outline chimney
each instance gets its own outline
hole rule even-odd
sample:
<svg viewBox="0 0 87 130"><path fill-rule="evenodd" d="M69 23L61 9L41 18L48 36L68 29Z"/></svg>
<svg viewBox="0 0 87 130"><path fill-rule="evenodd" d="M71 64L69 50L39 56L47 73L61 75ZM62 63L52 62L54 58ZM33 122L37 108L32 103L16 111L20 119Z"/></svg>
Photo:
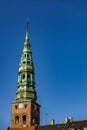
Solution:
<svg viewBox="0 0 87 130"><path fill-rule="evenodd" d="M52 119L50 122L50 125L55 125L55 120Z"/></svg>
<svg viewBox="0 0 87 130"><path fill-rule="evenodd" d="M73 118L71 117L67 118L66 117L64 123L67 124L68 122L72 123L73 122Z"/></svg>
<svg viewBox="0 0 87 130"><path fill-rule="evenodd" d="M65 123L66 125L69 120L69 118L65 118L64 124Z"/></svg>
<svg viewBox="0 0 87 130"><path fill-rule="evenodd" d="M70 123L74 122L73 121L73 118L71 117L69 117Z"/></svg>

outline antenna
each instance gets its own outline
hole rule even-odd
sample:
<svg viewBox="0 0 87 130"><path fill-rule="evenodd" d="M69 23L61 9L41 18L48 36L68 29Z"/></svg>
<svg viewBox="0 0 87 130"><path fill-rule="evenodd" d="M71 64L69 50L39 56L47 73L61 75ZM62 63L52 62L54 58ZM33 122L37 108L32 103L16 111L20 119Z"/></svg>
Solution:
<svg viewBox="0 0 87 130"><path fill-rule="evenodd" d="M48 122L48 114L46 112L45 117L45 123L47 126Z"/></svg>

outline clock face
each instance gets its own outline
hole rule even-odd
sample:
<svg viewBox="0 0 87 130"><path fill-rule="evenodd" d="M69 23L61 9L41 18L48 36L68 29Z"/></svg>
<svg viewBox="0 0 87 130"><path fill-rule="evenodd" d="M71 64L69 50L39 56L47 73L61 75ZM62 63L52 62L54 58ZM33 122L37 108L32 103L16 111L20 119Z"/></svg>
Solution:
<svg viewBox="0 0 87 130"><path fill-rule="evenodd" d="M23 108L24 106L23 102L22 104L21 102L19 105L19 108Z"/></svg>

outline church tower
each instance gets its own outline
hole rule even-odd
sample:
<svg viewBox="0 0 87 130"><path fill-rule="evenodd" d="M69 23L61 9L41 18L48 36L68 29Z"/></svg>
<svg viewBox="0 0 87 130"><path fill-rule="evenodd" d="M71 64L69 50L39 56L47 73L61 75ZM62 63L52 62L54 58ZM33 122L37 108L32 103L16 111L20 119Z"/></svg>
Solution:
<svg viewBox="0 0 87 130"><path fill-rule="evenodd" d="M36 124L39 125L40 123L40 106L37 102L36 104L37 96L37 94L35 88L34 70L34 66L32 58L32 53L30 49L30 43L28 33L28 22L26 25L26 34L25 38L24 47L23 49L21 58L18 72L18 79L17 86L16 97L14 102L12 102L12 106L11 119L11 128L19 128L32 126Z"/></svg>

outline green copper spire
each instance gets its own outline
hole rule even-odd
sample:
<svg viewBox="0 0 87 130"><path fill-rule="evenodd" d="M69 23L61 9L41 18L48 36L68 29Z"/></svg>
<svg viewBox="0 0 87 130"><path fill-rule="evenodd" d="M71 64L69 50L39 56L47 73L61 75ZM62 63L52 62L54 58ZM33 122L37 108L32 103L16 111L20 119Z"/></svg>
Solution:
<svg viewBox="0 0 87 130"><path fill-rule="evenodd" d="M16 93L16 101L20 101L18 102L22 101L31 100L36 101L37 97L36 95L35 84L34 73L34 69L32 57L32 53L30 49L30 45L28 33L28 22L26 25L26 35L25 39L24 46L22 53L21 59L19 67L18 78L18 87Z"/></svg>

